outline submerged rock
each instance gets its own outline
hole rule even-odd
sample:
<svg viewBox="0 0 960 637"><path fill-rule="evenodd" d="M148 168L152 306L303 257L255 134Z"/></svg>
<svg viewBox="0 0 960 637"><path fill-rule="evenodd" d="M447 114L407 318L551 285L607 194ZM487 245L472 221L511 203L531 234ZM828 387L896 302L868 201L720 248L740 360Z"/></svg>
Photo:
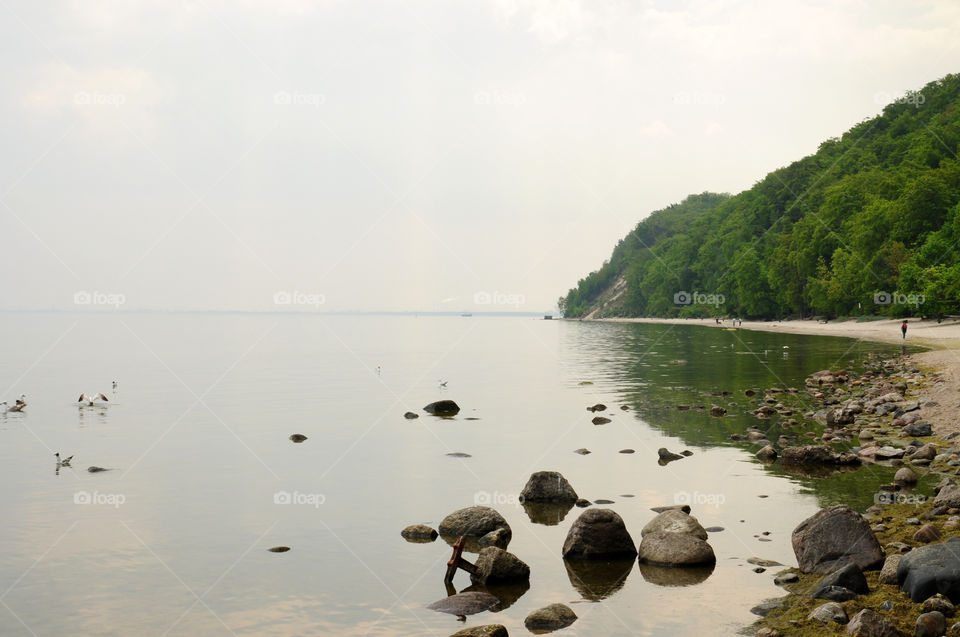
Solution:
<svg viewBox="0 0 960 637"><path fill-rule="evenodd" d="M469 591L443 598L426 606L429 610L457 615L470 615L497 608L500 604L500 600L492 594L479 591Z"/></svg>
<svg viewBox="0 0 960 637"><path fill-rule="evenodd" d="M452 400L440 400L426 405L423 409L429 414L442 417L452 417L459 413L460 408L456 402Z"/></svg>
<svg viewBox="0 0 960 637"><path fill-rule="evenodd" d="M859 456L847 453L839 453L825 445L804 445L795 447L788 447L782 450L782 461L786 464L797 464L801 465L812 464L845 465L860 464Z"/></svg>
<svg viewBox="0 0 960 637"><path fill-rule="evenodd" d="M885 556L867 521L859 514L846 505L836 505L823 509L798 525L792 533L792 544L801 572L827 574L850 563L854 563L863 570L879 568L883 563Z"/></svg>
<svg viewBox="0 0 960 637"><path fill-rule="evenodd" d="M300 443L306 440L307 440L307 436L306 436L302 434L293 434L289 436L290 440L295 443Z"/></svg>
<svg viewBox="0 0 960 637"><path fill-rule="evenodd" d="M491 624L467 628L455 633L450 637L509 637L506 627L500 624Z"/></svg>
<svg viewBox="0 0 960 637"><path fill-rule="evenodd" d="M88 472L93 473L109 471L111 469L104 468L97 466L90 466L87 470Z"/></svg>
<svg viewBox="0 0 960 637"><path fill-rule="evenodd" d="M520 497L522 502L555 502L560 503L575 502L580 498L566 479L557 471L538 471L531 475L521 492Z"/></svg>
<svg viewBox="0 0 960 637"><path fill-rule="evenodd" d="M266 549L270 552L279 553L286 552L291 550L290 547L284 546L277 546Z"/></svg>
<svg viewBox="0 0 960 637"><path fill-rule="evenodd" d="M590 421L595 425L602 425L611 422L612 419L601 416L596 416Z"/></svg>
<svg viewBox="0 0 960 637"><path fill-rule="evenodd" d="M667 448L661 448L657 451L660 461L668 461L666 462L682 459L684 456L670 452Z"/></svg>
<svg viewBox="0 0 960 637"><path fill-rule="evenodd" d="M415 419L419 418L419 414L409 411L408 411L404 413L404 418L407 419Z"/></svg>
<svg viewBox="0 0 960 637"><path fill-rule="evenodd" d="M562 554L564 558L589 559L603 559L621 556L635 556L637 552L632 539L621 517L614 511L602 508L585 510L571 527L563 545Z"/></svg>

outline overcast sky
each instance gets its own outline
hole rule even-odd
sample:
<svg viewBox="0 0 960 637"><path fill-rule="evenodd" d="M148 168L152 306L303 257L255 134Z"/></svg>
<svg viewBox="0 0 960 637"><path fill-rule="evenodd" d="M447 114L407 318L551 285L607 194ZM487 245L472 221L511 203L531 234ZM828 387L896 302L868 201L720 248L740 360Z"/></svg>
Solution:
<svg viewBox="0 0 960 637"><path fill-rule="evenodd" d="M605 2L600 0L378 1L288 0L0 0L0 305L0 309L40 308L394 310L546 310L581 277L600 266L618 240L648 213L699 191L740 192L771 171L815 151L820 142L879 112L885 102L960 68L960 4L955 1L719 1Z"/></svg>

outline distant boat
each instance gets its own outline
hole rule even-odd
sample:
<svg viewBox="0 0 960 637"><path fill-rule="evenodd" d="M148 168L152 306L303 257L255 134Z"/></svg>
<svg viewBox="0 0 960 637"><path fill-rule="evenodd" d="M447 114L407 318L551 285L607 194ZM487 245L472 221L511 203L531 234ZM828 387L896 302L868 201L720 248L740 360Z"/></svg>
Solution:
<svg viewBox="0 0 960 637"><path fill-rule="evenodd" d="M471 317L473 316L472 313L468 312L465 312L460 315L463 317Z"/></svg>
<svg viewBox="0 0 960 637"><path fill-rule="evenodd" d="M553 316L549 314L547 314L543 316L544 320L552 320L553 318Z"/></svg>

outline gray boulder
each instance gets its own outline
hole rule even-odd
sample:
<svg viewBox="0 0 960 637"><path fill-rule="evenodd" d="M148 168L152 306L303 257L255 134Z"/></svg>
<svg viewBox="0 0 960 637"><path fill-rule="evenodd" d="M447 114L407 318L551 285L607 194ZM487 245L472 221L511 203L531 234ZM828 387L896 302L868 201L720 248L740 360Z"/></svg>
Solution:
<svg viewBox="0 0 960 637"><path fill-rule="evenodd" d="M471 574L471 581L475 584L485 585L520 581L529 579L530 569L528 565L511 553L496 547L488 547L481 550L475 564L477 573Z"/></svg>
<svg viewBox="0 0 960 637"><path fill-rule="evenodd" d="M869 524L862 516L845 505L835 505L822 510L800 523L792 532L792 544L801 572L808 573L828 574L850 563L854 563L862 570L879 569L886 557Z"/></svg>
<svg viewBox="0 0 960 637"><path fill-rule="evenodd" d="M681 510L668 510L660 514L645 525L641 531L641 536L645 536L649 533L657 532L672 533L681 533L694 536L702 540L707 540L707 532L699 523L695 517L689 515Z"/></svg>
<svg viewBox="0 0 960 637"><path fill-rule="evenodd" d="M828 602L816 608L808 615L808 619L814 619L824 624L828 624L833 622L845 625L848 621L848 617L842 606L836 602Z"/></svg>
<svg viewBox="0 0 960 637"><path fill-rule="evenodd" d="M920 421L909 424L900 431L908 436L921 437L932 436L932 425L927 421Z"/></svg>
<svg viewBox="0 0 960 637"><path fill-rule="evenodd" d="M466 536L474 538L480 538L494 531L502 530L508 544L512 536L512 531L504 518L495 510L489 507L479 506L472 506L455 511L444 518L441 522L438 529L442 536L455 538L461 536Z"/></svg>
<svg viewBox="0 0 960 637"><path fill-rule="evenodd" d="M713 549L706 541L692 535L677 533L652 532L643 536L638 551L638 558L640 562L666 566L690 566L715 564L716 558Z"/></svg>
<svg viewBox="0 0 960 637"><path fill-rule="evenodd" d="M584 511L571 527L563 545L562 554L564 558L595 559L605 559L620 556L633 556L637 554L633 541L620 516L610 509L592 508Z"/></svg>
<svg viewBox="0 0 960 637"><path fill-rule="evenodd" d="M577 620L577 616L567 605L556 603L531 612L526 618L524 622L525 627L532 632L551 632L569 626Z"/></svg>
<svg viewBox="0 0 960 637"><path fill-rule="evenodd" d="M960 601L960 538L953 537L945 542L925 546L913 549L902 558L897 569L897 577L901 590L909 594L913 602L918 603L923 601L937 593L943 594L953 603Z"/></svg>
<svg viewBox="0 0 960 637"><path fill-rule="evenodd" d="M894 624L879 614L869 609L863 609L851 618L846 631L850 635L857 635L865 637L899 637L900 633L896 628Z"/></svg>
<svg viewBox="0 0 960 637"><path fill-rule="evenodd" d="M892 554L886 558L878 578L878 584L893 585L898 584L897 573L897 568L903 556L902 554Z"/></svg>
<svg viewBox="0 0 960 637"><path fill-rule="evenodd" d="M944 506L948 508L960 508L960 485L950 483L942 487L934 499L933 504L934 507Z"/></svg>
<svg viewBox="0 0 960 637"><path fill-rule="evenodd" d="M530 476L520 495L521 502L575 502L580 498L570 484L559 472L551 471L538 471Z"/></svg>

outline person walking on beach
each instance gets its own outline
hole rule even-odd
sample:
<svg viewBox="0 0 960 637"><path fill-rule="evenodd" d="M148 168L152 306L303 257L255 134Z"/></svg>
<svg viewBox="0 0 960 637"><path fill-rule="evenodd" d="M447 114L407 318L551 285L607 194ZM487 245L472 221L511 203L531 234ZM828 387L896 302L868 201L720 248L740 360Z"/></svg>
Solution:
<svg viewBox="0 0 960 637"><path fill-rule="evenodd" d="M905 339L907 331L907 320L904 320L901 326L902 336L903 339Z"/></svg>

